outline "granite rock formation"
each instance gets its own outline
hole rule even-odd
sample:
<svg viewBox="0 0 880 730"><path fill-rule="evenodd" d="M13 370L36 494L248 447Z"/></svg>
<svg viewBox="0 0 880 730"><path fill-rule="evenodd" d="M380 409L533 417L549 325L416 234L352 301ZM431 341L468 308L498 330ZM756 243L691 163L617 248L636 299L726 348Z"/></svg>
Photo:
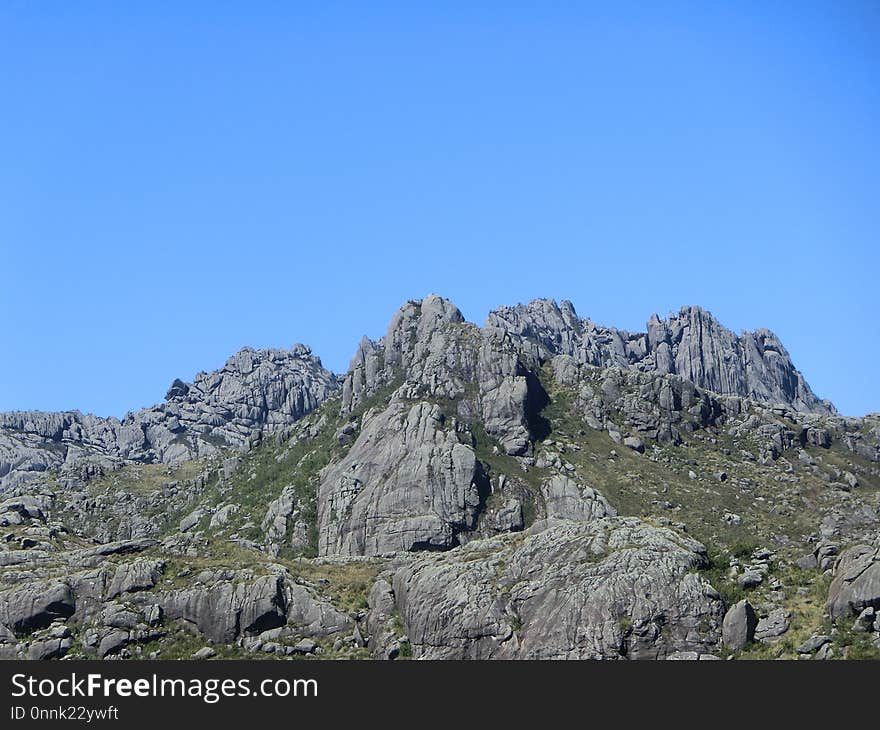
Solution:
<svg viewBox="0 0 880 730"><path fill-rule="evenodd" d="M483 327L469 323L451 301L433 295L401 306L381 338L360 340L347 373L335 376L302 344L286 351L242 349L219 370L172 382L162 403L115 419L76 413L0 413L0 657L37 659L163 657L210 659L215 657L697 659L761 656L821 659L880 657L878 546L880 531L880 415L846 418L813 393L777 338L765 329L734 335L704 310L689 306L663 320L653 315L642 334L604 327L579 317L570 303L544 300L494 310Z"/></svg>

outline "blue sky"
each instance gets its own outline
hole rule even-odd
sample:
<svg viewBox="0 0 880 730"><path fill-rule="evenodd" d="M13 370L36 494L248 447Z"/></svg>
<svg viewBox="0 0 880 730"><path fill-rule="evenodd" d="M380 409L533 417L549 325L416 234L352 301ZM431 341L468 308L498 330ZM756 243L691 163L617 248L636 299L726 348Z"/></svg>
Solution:
<svg viewBox="0 0 880 730"><path fill-rule="evenodd" d="M878 300L880 189L880 6L877 2L597 3L207 3L6 2L0 5L0 268L2 272L0 409L78 409L111 416L159 401L172 379L219 367L237 348L309 344L333 370L344 371L361 335L380 336L400 302L435 292L455 300L468 318L481 323L491 308L539 297L569 298L583 317L640 330L650 315L700 303L734 330L768 327L777 333L816 392L851 416L880 410Z"/></svg>

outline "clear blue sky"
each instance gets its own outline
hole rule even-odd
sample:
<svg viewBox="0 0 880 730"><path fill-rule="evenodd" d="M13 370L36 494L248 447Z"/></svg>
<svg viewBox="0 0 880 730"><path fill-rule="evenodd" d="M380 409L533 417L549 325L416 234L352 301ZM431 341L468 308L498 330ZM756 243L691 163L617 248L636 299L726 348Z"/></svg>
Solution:
<svg viewBox="0 0 880 730"><path fill-rule="evenodd" d="M570 298L582 316L636 331L650 315L700 303L736 331L765 326L777 332L815 391L852 416L880 410L878 298L880 201L880 2L687 3L434 3L284 2L6 2L0 3L0 267L2 271L0 409L77 409L111 416L160 401L172 379L219 367L237 348L309 344L331 369L344 371L361 335L380 336L400 302L435 292L449 297L479 324L493 307L541 297Z"/></svg>

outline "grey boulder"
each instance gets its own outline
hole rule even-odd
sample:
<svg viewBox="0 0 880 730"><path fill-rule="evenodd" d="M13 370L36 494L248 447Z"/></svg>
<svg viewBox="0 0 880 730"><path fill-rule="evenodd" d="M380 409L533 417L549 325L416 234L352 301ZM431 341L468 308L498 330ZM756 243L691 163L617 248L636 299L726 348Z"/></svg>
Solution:
<svg viewBox="0 0 880 730"><path fill-rule="evenodd" d="M753 607L746 599L740 601L730 608L724 616L722 631L723 643L727 647L734 650L740 650L744 648L754 639L758 619Z"/></svg>
<svg viewBox="0 0 880 730"><path fill-rule="evenodd" d="M582 522L590 522L608 516L616 516L617 513L604 497L589 486L583 486L570 477L562 475L555 475L542 485L541 490L545 503L547 517Z"/></svg>
<svg viewBox="0 0 880 730"><path fill-rule="evenodd" d="M856 545L843 552L836 563L835 576L829 588L827 604L827 611L833 620L857 615L866 608L880 609L880 548L875 548L865 545Z"/></svg>

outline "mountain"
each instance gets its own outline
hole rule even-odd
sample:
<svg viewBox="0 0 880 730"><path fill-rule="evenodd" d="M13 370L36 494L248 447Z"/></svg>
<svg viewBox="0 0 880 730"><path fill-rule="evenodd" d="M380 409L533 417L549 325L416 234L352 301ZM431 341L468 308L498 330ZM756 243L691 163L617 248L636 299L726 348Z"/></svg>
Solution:
<svg viewBox="0 0 880 730"><path fill-rule="evenodd" d="M875 657L880 649L880 423L878 417L846 418L814 394L776 336L764 329L735 335L699 307L686 307L664 320L654 314L641 334L605 327L579 317L570 303L544 300L493 310L482 328L466 321L454 303L435 295L403 304L380 340L361 339L345 375L330 374L308 348L239 351L220 370L173 382L161 404L113 420L66 411L0 413L0 524L7 531L0 554L0 656L188 656L207 643L218 656L517 658Z"/></svg>

